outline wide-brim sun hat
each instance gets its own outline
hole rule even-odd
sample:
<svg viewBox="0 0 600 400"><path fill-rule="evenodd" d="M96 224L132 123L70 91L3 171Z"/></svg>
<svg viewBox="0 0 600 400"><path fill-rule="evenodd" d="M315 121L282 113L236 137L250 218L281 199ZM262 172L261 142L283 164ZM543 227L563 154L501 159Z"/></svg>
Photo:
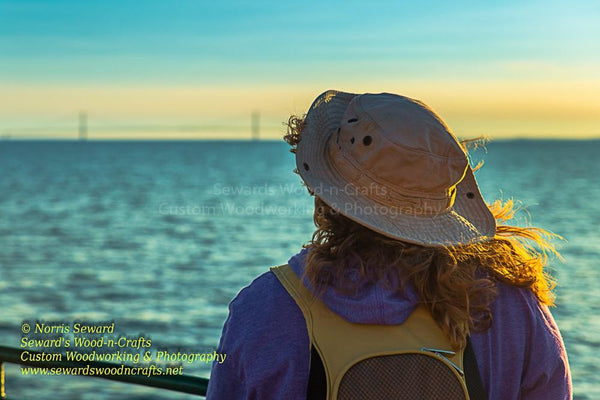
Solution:
<svg viewBox="0 0 600 400"><path fill-rule="evenodd" d="M486 241L495 236L496 222L479 189L465 149L441 118L425 104L407 97L388 93L372 94L356 94L330 90L317 97L307 113L296 151L297 170L311 192L335 210L358 223L390 238L427 246L454 246Z"/></svg>

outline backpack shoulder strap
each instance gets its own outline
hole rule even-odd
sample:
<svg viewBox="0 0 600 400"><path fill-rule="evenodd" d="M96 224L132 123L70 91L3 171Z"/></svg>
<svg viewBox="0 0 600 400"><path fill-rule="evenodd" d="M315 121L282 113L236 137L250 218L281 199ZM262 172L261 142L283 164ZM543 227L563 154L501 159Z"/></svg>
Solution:
<svg viewBox="0 0 600 400"><path fill-rule="evenodd" d="M311 348L313 344L313 320L311 312L311 305L316 299L314 295L305 287L292 269L287 263L276 267L271 267L271 270L290 295L295 301L302 312L306 322L310 344Z"/></svg>
<svg viewBox="0 0 600 400"><path fill-rule="evenodd" d="M470 400L487 400L487 394L483 386L476 359L472 346L470 337L467 337L467 345L464 351L464 370L467 388L469 393Z"/></svg>
<svg viewBox="0 0 600 400"><path fill-rule="evenodd" d="M341 378L351 365L367 357L388 355L402 352L417 353L422 347L436 349L451 349L448 340L424 306L418 307L402 325L367 325L350 323L332 311L306 288L288 264L271 269L302 311L306 321L311 347L314 346L323 364L327 378L328 395L337 393ZM463 350L447 358L457 366L461 372L463 366Z"/></svg>

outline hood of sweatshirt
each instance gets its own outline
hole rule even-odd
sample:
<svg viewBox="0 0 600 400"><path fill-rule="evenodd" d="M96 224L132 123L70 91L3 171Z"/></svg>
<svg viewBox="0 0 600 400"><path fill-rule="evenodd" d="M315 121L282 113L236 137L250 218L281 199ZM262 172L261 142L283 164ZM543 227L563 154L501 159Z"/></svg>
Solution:
<svg viewBox="0 0 600 400"><path fill-rule="evenodd" d="M404 293L400 294L379 284L361 285L357 292L351 296L339 293L334 288L327 288L320 298L331 310L349 322L354 323L386 325L394 325L403 323L418 305L419 301L415 288L407 284ZM305 248L289 260L288 263L299 278L303 278L305 271L305 260L309 250ZM302 281L308 289L314 291L306 278Z"/></svg>

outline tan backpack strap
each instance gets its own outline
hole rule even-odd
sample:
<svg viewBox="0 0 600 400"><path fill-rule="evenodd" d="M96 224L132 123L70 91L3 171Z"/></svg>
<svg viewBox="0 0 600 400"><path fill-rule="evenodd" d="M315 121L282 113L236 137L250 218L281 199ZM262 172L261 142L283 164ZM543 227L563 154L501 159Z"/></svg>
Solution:
<svg viewBox="0 0 600 400"><path fill-rule="evenodd" d="M302 311L306 322L311 349L313 345L321 357L327 378L327 399L336 399L341 379L351 366L366 358L403 353L423 353L422 348L441 350L452 350L449 341L424 306L418 306L402 325L370 325L350 323L332 311L306 288L289 265L270 268ZM463 349L453 356L447 354L443 356L462 370L463 366ZM467 392L463 379L461 383L466 394ZM458 377L458 372L453 370Z"/></svg>
<svg viewBox="0 0 600 400"><path fill-rule="evenodd" d="M313 320L311 312L311 305L316 297L304 286L293 270L287 263L276 267L271 267L271 270L294 300L303 313L306 323L311 348L313 343Z"/></svg>

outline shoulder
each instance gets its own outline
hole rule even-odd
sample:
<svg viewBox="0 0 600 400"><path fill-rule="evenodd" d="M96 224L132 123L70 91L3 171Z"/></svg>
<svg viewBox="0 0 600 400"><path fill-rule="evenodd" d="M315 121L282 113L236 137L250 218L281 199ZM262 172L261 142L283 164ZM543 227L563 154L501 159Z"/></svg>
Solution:
<svg viewBox="0 0 600 400"><path fill-rule="evenodd" d="M493 321L490 330L472 335L473 346L477 356L480 372L491 393L499 394L498 398L522 398L530 390L532 395L527 398L536 399L548 398L559 399L568 398L570 391L570 375L566 353L561 335L550 311L546 305L540 303L534 293L529 289L498 283L498 296L490 306ZM512 388L499 382L521 382ZM533 395L534 391L539 395Z"/></svg>
<svg viewBox="0 0 600 400"><path fill-rule="evenodd" d="M551 312L548 306L541 303L530 289L512 289L511 302L519 304L520 318L513 314L511 318L517 318L523 325L522 342L524 346L523 350L525 354L521 388L524 398L549 398L562 399L570 398L571 390L570 372L567 355L562 336Z"/></svg>
<svg viewBox="0 0 600 400"><path fill-rule="evenodd" d="M494 324L499 324L510 323L519 334L528 332L533 325L536 325L539 320L547 309L547 307L541 304L533 292L528 288L517 287L502 283L497 283L498 295L491 305L491 309L494 320Z"/></svg>
<svg viewBox="0 0 600 400"><path fill-rule="evenodd" d="M493 324L492 329L497 330L502 330L506 334L508 330L515 339L519 338L523 341L530 345L534 345L533 341L540 343L549 341L554 342L558 340L562 341L559 330L556 324L548 306L540 302L532 291L528 288L521 288L499 283L498 286L498 298L491 304L491 309L493 317Z"/></svg>
<svg viewBox="0 0 600 400"><path fill-rule="evenodd" d="M471 336L475 352L485 356L478 358L483 379L487 378L491 384L498 382L497 377L508 371L511 364L515 377L519 375L518 369L525 364L529 357L527 353L532 326L537 325L539 314L537 300L530 290L507 285L502 283L497 283L498 296L490 305L490 309L492 320L492 325L487 331L474 333Z"/></svg>
<svg viewBox="0 0 600 400"><path fill-rule="evenodd" d="M267 339L277 341L281 340L289 344L296 344L300 332L307 335L305 322L301 311L274 274L269 271L259 276L249 285L241 290L229 305L229 317L226 323L228 329L235 335L230 337L230 346L242 341L244 342L244 352L253 350L249 344L263 342ZM268 349L268 343L261 345L263 351Z"/></svg>
<svg viewBox="0 0 600 400"><path fill-rule="evenodd" d="M240 291L229 306L229 316L224 326L218 352L227 354L227 370L243 381L250 391L255 390L258 398L273 398L263 393L262 397L258 396L258 392L269 387L276 392L275 381L282 388L294 387L299 384L304 385L308 376L310 346L305 322L301 311L274 274L269 271L259 276L249 285Z"/></svg>

